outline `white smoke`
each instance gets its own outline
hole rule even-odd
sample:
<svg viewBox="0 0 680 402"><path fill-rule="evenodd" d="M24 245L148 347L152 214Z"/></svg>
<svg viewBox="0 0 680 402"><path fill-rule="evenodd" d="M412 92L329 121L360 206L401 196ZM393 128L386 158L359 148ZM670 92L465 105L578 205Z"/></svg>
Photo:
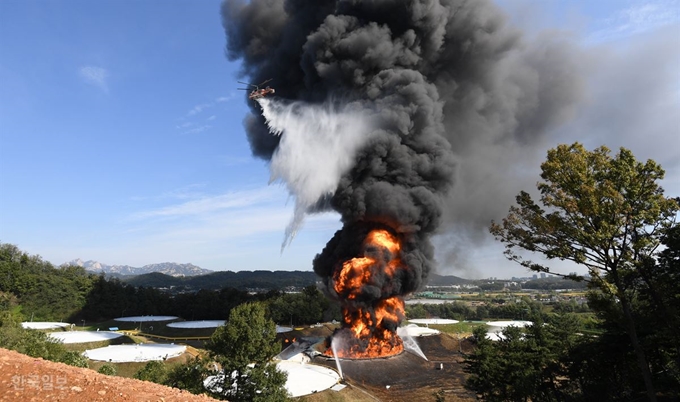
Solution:
<svg viewBox="0 0 680 402"><path fill-rule="evenodd" d="M276 100L261 98L258 100L271 134L283 136L270 162L270 183L277 181L283 182L295 200L294 214L285 232L282 250L290 243L302 225L306 214L322 197L332 195L338 186L341 176L352 168L356 153L367 140L372 129L371 118L367 114L348 105L338 109L330 104L316 105L299 102L286 103Z"/></svg>

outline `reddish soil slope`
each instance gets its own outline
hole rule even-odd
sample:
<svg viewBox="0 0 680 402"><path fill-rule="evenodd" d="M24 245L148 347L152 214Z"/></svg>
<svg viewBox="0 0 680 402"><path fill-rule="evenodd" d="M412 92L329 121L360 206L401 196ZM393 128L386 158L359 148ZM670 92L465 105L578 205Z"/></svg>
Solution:
<svg viewBox="0 0 680 402"><path fill-rule="evenodd" d="M12 351L0 348L0 401L85 401L89 402L100 401L171 401L204 402L216 400L205 396L198 396L181 390L143 381L113 376L106 376L89 369L84 369L31 357Z"/></svg>

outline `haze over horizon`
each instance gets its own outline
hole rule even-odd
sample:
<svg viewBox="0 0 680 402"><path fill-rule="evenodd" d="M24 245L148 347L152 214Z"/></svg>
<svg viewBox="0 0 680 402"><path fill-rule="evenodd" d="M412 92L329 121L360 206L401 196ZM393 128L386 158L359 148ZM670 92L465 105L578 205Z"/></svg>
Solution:
<svg viewBox="0 0 680 402"><path fill-rule="evenodd" d="M209 270L312 270L312 260L341 225L337 213L310 215L283 254L279 249L296 204L282 184L267 185L270 175L267 163L253 157L242 122L249 109L244 92L237 91L241 65L225 58L226 39L220 16L220 1L176 1L157 7L153 2L123 3L108 0L95 3L61 0L52 2L0 1L0 197L0 240L58 265L78 258L135 267L164 262L190 263ZM680 196L680 114L680 1L560 1L496 0L511 24L523 33L526 44L540 44L546 38L563 42L571 57L568 64L584 86L569 112L538 141L523 146L480 148L466 163L474 167L461 182L470 198L456 201L460 206L435 238L437 273L472 278L530 276L529 271L504 259L501 247L485 231L475 210L493 211L496 220L502 218L521 190L533 191L546 150L560 143L582 142L590 149L604 144L616 152L620 146L631 149L638 160L655 159L667 172L662 184L668 196ZM516 180L498 181L496 165L487 161L510 162ZM535 59L550 58L549 49L536 47ZM584 269L557 264L563 273Z"/></svg>

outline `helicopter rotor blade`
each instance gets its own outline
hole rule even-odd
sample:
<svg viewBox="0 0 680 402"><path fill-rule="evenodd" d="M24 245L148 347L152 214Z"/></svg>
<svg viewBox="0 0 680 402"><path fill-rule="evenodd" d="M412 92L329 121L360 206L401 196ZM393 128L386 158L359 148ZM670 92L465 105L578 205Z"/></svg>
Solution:
<svg viewBox="0 0 680 402"><path fill-rule="evenodd" d="M244 82L238 81L237 82L242 84L245 85L250 86L257 87L256 85Z"/></svg>
<svg viewBox="0 0 680 402"><path fill-rule="evenodd" d="M259 84L258 87L263 85L273 80L272 79L271 77L270 79L268 79Z"/></svg>

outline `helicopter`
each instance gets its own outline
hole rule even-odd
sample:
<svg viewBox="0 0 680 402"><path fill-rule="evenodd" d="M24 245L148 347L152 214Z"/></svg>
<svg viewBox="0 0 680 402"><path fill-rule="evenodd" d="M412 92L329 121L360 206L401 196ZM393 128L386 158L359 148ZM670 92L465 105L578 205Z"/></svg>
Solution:
<svg viewBox="0 0 680 402"><path fill-rule="evenodd" d="M248 97L252 100L256 100L265 96L269 94L275 94L275 89L268 86L264 88L259 88L263 85L271 81L273 79L269 79L264 81L258 85L237 81L240 83L246 85L250 87L255 87L255 89L251 91ZM238 88L236 89L243 90L247 91L252 89L250 88Z"/></svg>

